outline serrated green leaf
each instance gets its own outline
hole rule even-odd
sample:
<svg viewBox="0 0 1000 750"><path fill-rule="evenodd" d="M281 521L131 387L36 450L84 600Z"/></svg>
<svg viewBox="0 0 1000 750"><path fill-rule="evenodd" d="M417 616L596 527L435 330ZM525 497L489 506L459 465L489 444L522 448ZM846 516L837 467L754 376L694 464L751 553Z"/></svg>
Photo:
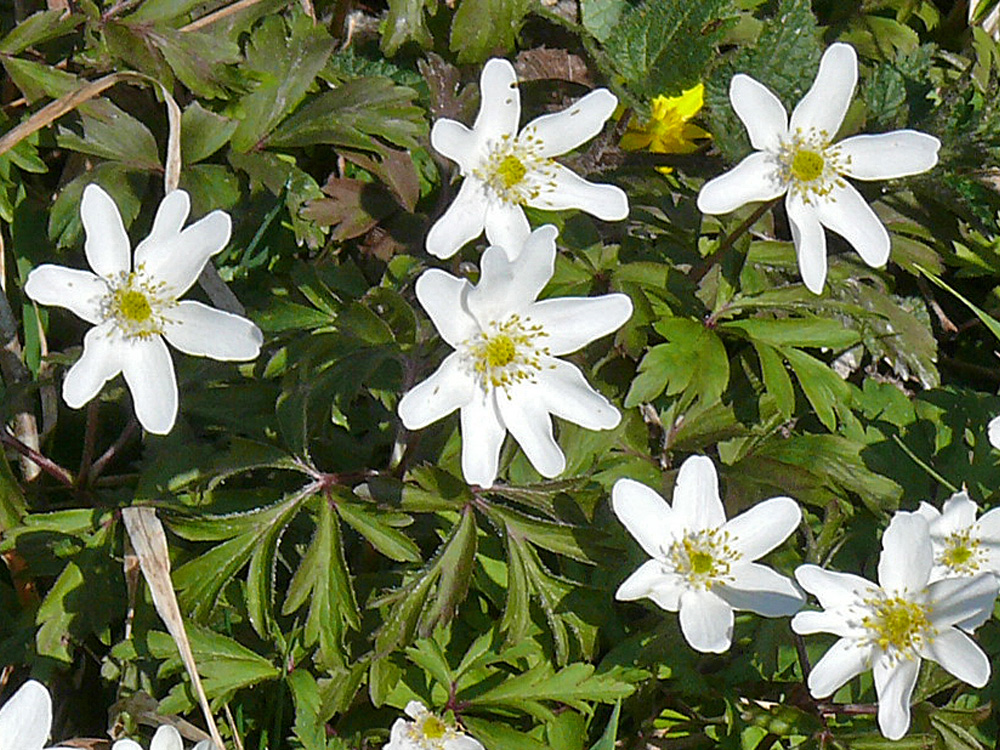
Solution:
<svg viewBox="0 0 1000 750"><path fill-rule="evenodd" d="M212 155L226 144L239 124L230 118L215 113L202 107L199 102L195 101L183 110L181 121L181 151L183 164L188 167Z"/></svg>
<svg viewBox="0 0 1000 750"><path fill-rule="evenodd" d="M519 31L529 7L525 0L461 0L453 19L449 44L459 63L482 62L499 51L505 52L513 49Z"/></svg>
<svg viewBox="0 0 1000 750"><path fill-rule="evenodd" d="M793 346L798 347L823 347L835 350L845 349L861 341L859 333L846 327L840 321L817 317L797 318L774 319L756 318L724 322L718 325L720 330L738 332L755 342L761 342L773 347Z"/></svg>
<svg viewBox="0 0 1000 750"><path fill-rule="evenodd" d="M629 5L625 0L580 0L580 13L582 25L594 38L603 43L610 37L622 14Z"/></svg>
<svg viewBox="0 0 1000 750"><path fill-rule="evenodd" d="M847 407L851 399L850 387L828 365L806 353L794 348L780 348L781 352L790 365L807 399L812 406L818 418L831 432L837 428L837 407Z"/></svg>
<svg viewBox="0 0 1000 750"><path fill-rule="evenodd" d="M640 362L639 372L625 398L625 406L630 407L653 399L663 392L674 395L690 389L705 403L711 403L719 398L729 382L729 361L724 345L716 333L698 322L683 318L664 318L653 325L669 342L656 345L649 350Z"/></svg>
<svg viewBox="0 0 1000 750"><path fill-rule="evenodd" d="M390 56L396 53L403 44L412 41L424 48L433 47L433 39L427 26L425 14L434 14L437 9L437 0L388 0L388 13L383 23L383 30L380 44L383 52Z"/></svg>
<svg viewBox="0 0 1000 750"><path fill-rule="evenodd" d="M379 515L355 503L338 501L335 508L342 519L386 557L399 562L420 562L422 558L419 548L409 537L380 520Z"/></svg>
<svg viewBox="0 0 1000 750"><path fill-rule="evenodd" d="M795 396L791 379L786 369L783 359L774 348L766 344L755 341L753 345L759 358L765 388L775 399L776 404L784 419L790 419L795 409Z"/></svg>

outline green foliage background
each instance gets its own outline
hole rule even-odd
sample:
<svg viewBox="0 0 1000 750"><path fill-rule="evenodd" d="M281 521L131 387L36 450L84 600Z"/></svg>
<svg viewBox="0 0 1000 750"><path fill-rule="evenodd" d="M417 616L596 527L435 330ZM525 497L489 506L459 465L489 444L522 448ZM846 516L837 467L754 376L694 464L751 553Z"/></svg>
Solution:
<svg viewBox="0 0 1000 750"><path fill-rule="evenodd" d="M802 671L830 645L821 638L796 643L786 621L739 615L731 653L704 657L686 647L673 617L646 603L614 603L613 590L643 560L606 501L615 479L631 476L669 494L678 465L691 453L711 454L720 467L730 516L767 496L791 494L807 518L799 533L768 561L787 574L804 561L873 576L880 530L894 510L942 500L963 484L984 507L998 503L999 459L986 440L986 422L1000 411L995 351L1000 330L1000 126L997 43L966 23L964 2L803 0L455 0L394 0L364 7L345 2L70 1L69 11L26 0L0 9L0 130L9 131L47 104L115 71L142 73L76 106L0 155L2 265L0 399L6 438L33 436L52 466L38 476L13 449L0 462L0 664L45 680L61 706L55 738L148 730L151 695L161 714L189 714L195 702L176 650L141 586L130 586L120 507L151 503L167 525L177 590L212 706L248 748L378 748L409 699L449 712L490 749L611 750L616 737L624 748L880 747L870 675L852 681L822 707L806 695ZM454 194L453 169L428 148L429 124L441 116L473 121L479 67L495 53L517 62L527 118L561 107L593 86L608 85L640 117L653 97L706 83L702 123L715 138L692 156L625 154L617 146L624 119L564 161L591 178L624 186L632 207L628 221L609 225L575 213L531 217L559 224L561 253L547 295L629 293L637 311L624 329L573 357L590 381L624 410L619 429L599 433L558 425L569 468L560 479L545 482L508 440L499 485L485 492L461 480L457 418L408 434L394 415L400 394L431 372L446 350L413 297L420 271L440 264L422 250L425 231ZM134 241L147 232L162 189L168 121L153 80L181 105L182 174L197 216L220 207L234 215L234 240L215 262L224 290L206 284L195 294L214 300L229 287L266 334L261 358L242 367L177 356L182 397L180 422L169 437L140 436L122 382L114 380L90 408L76 413L58 402L62 373L78 354L83 326L66 312L36 308L21 291L29 270L45 261L83 267L79 200L86 183L98 182L117 200ZM748 153L749 142L727 99L730 77L744 71L769 86L790 108L809 86L826 44L852 42L861 57L861 83L842 133L916 127L942 139L941 164L924 176L861 187L893 234L889 268L874 271L832 235L827 291L815 297L801 285L782 210L703 218L694 206L698 187ZM997 682L974 691L925 662L911 732L899 746L978 750L997 737ZM1000 655L1000 627L994 618L977 635L991 659ZM474 279L482 240L449 266Z"/></svg>

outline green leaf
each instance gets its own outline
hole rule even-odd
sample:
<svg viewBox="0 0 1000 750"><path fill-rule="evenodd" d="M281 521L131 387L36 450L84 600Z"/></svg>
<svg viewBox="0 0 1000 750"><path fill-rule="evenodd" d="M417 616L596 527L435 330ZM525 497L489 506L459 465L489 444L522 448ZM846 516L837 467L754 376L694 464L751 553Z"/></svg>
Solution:
<svg viewBox="0 0 1000 750"><path fill-rule="evenodd" d="M70 13L54 9L35 13L16 24L7 35L0 39L0 52L4 55L17 55L31 47L67 34L81 24L86 18L80 13Z"/></svg>
<svg viewBox="0 0 1000 750"><path fill-rule="evenodd" d="M824 426L832 432L836 429L837 421L836 411L838 406L843 407L849 406L851 398L850 386L825 363L800 350L792 348L779 349L791 366L807 399L812 406L817 416Z"/></svg>
<svg viewBox="0 0 1000 750"><path fill-rule="evenodd" d="M798 347L823 347L835 350L845 349L857 343L861 338L858 332L844 326L841 321L817 317L803 317L801 318L771 319L757 318L724 322L719 325L719 329L741 333L754 342L760 342L775 347L791 346Z"/></svg>
<svg viewBox="0 0 1000 750"><path fill-rule="evenodd" d="M227 143L238 125L236 121L210 111L202 107L199 102L194 101L183 111L181 119L181 151L183 164L188 167L212 155Z"/></svg>
<svg viewBox="0 0 1000 750"><path fill-rule="evenodd" d="M336 505L337 512L343 520L368 541L380 552L387 557L398 562L420 562L422 558L418 547L411 539L382 520L379 513L373 512L358 504L337 500Z"/></svg>
<svg viewBox="0 0 1000 750"><path fill-rule="evenodd" d="M355 149L382 152L383 148L377 137L405 148L418 148L417 138L425 133L423 110L412 103L418 94L412 89L394 84L389 78L369 77L348 81L313 98L283 122L265 139L266 145L273 147L292 147L323 143Z"/></svg>
<svg viewBox="0 0 1000 750"><path fill-rule="evenodd" d="M303 100L307 90L327 61L334 48L334 42L322 25L314 24L305 14L294 16L288 29L281 15L269 16L256 29L247 48L247 65L259 75L261 81L255 90L240 101L243 113L231 140L234 150L245 152L257 147L277 124Z"/></svg>
<svg viewBox="0 0 1000 750"><path fill-rule="evenodd" d="M58 128L56 140L60 147L113 160L131 168L156 171L162 168L157 144L155 138L146 126L107 99L92 102L86 113L81 115L83 135L79 136L62 126Z"/></svg>
<svg viewBox="0 0 1000 750"><path fill-rule="evenodd" d="M611 35L624 10L629 6L625 0L581 0L580 7L581 22L585 29L600 42L604 43Z"/></svg>
<svg viewBox="0 0 1000 750"><path fill-rule="evenodd" d="M456 53L459 63L482 62L499 51L506 52L514 48L517 35L529 5L523 0L461 0L452 22L450 41L450 50Z"/></svg>
<svg viewBox="0 0 1000 750"><path fill-rule="evenodd" d="M0 55L0 62L13 82L30 102L45 98L57 98L79 87L80 83L76 76L54 67L31 60Z"/></svg>
<svg viewBox="0 0 1000 750"><path fill-rule="evenodd" d="M19 524L22 518L27 512L27 507L24 495L19 484L12 471L4 452L0 451L0 539L8 531Z"/></svg>
<svg viewBox="0 0 1000 750"><path fill-rule="evenodd" d="M938 277L922 267L918 266L918 270L933 283L950 293L968 307L985 326L1000 340L1000 322L973 303L960 293L951 287Z"/></svg>
<svg viewBox="0 0 1000 750"><path fill-rule="evenodd" d="M775 399L777 407L785 419L790 419L795 409L795 397L792 382L787 370L783 359L774 348L766 344L755 341L753 345L759 358L765 388Z"/></svg>
<svg viewBox="0 0 1000 750"><path fill-rule="evenodd" d="M728 15L730 4L728 0L701 0L697 3L686 0L648 0L627 10L607 38L605 50L629 88L643 97L650 98L659 95L672 95L699 82L705 68L714 55L725 25L717 22Z"/></svg>
<svg viewBox="0 0 1000 750"><path fill-rule="evenodd" d="M161 53L177 78L194 93L205 98L227 97L231 89L239 88L240 78L230 64L239 61L239 46L216 35L194 31L182 31L158 26L148 32L150 40Z"/></svg>
<svg viewBox="0 0 1000 750"><path fill-rule="evenodd" d="M614 750L617 736L619 718L621 707L620 699L616 704L608 723L601 737L589 750Z"/></svg>
<svg viewBox="0 0 1000 750"><path fill-rule="evenodd" d="M381 49L387 55L393 55L404 43L412 41L424 48L432 48L433 39L427 26L425 14L434 14L437 10L437 0L388 0L388 13L382 25Z"/></svg>
<svg viewBox="0 0 1000 750"><path fill-rule="evenodd" d="M510 750L515 747L519 750L551 750L550 746L534 738L503 723L483 719L470 716L463 716L463 722L467 727L472 735L481 742L489 750Z"/></svg>

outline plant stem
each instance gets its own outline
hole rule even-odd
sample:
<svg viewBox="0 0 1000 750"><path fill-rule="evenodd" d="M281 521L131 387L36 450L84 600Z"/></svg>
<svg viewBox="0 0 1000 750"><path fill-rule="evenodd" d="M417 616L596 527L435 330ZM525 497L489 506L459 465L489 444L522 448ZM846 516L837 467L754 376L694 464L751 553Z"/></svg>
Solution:
<svg viewBox="0 0 1000 750"><path fill-rule="evenodd" d="M5 425L0 431L0 444L10 447L36 464L44 471L61 483L70 487L74 487L74 477L69 471L24 443L11 433Z"/></svg>
<svg viewBox="0 0 1000 750"><path fill-rule="evenodd" d="M116 441L91 465L89 473L89 481L94 482L102 474L104 470L136 432L138 428L138 421L133 417Z"/></svg>
<svg viewBox="0 0 1000 750"><path fill-rule="evenodd" d="M752 214L721 241L716 252L706 258L702 264L691 271L690 279L697 284L708 272L713 266L718 264L741 236L745 233L768 211L781 199L777 198L761 204Z"/></svg>
<svg viewBox="0 0 1000 750"><path fill-rule="evenodd" d="M97 433L99 404L96 399L90 401L87 407L85 433L80 465L76 479L76 484L79 489L87 484L92 466Z"/></svg>

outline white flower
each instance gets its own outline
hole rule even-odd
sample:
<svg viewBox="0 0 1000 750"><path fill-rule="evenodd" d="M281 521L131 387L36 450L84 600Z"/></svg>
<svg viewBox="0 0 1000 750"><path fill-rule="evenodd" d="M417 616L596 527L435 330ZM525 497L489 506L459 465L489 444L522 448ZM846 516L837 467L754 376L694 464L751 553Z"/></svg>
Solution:
<svg viewBox="0 0 1000 750"><path fill-rule="evenodd" d="M396 720L391 729L390 739L382 750L485 750L478 741L449 725L430 712L418 701L410 701L404 710L415 721L407 721L401 718Z"/></svg>
<svg viewBox="0 0 1000 750"><path fill-rule="evenodd" d="M51 699L47 689L37 681L29 680L0 708L0 750L42 750L51 730L52 716L52 708ZM53 748L50 750L70 750L70 748Z"/></svg>
<svg viewBox="0 0 1000 750"><path fill-rule="evenodd" d="M166 434L173 428L178 408L177 384L172 359L163 339L183 353L228 361L250 360L258 356L263 337L259 329L250 320L192 301L177 301L195 282L211 256L221 251L229 241L231 224L228 215L217 210L182 230L191 206L187 192L175 189L161 201L150 234L136 247L133 261L122 219L112 198L94 183L84 190L80 211L86 235L85 256L94 273L52 265L40 265L30 273L24 290L28 296L40 304L64 307L94 326L85 336L83 354L64 376L63 398L70 407L79 408L96 396L107 381L122 372L133 397L137 419L148 432Z"/></svg>
<svg viewBox="0 0 1000 750"><path fill-rule="evenodd" d="M618 600L649 598L666 611L679 611L680 627L688 643L697 651L721 653L731 646L735 610L749 610L768 617L792 615L803 605L804 597L791 580L754 561L784 542L801 521L801 510L795 501L787 497L770 498L727 522L719 491L717 474L712 460L704 456L691 456L682 464L675 484L672 507L650 488L630 479L618 479L612 490L613 509L621 522L651 557L620 585L615 595Z"/></svg>
<svg viewBox="0 0 1000 750"><path fill-rule="evenodd" d="M972 576L984 572L990 572L1000 579L1000 508L991 509L977 520L978 505L963 491L954 494L945 502L941 511L923 501L916 512L927 520L933 549L933 564L930 581L953 577Z"/></svg>
<svg viewBox="0 0 1000 750"><path fill-rule="evenodd" d="M958 623L980 618L991 609L997 590L997 582L989 573L928 583L933 565L933 553L927 520L916 513L897 513L884 534L878 569L878 585L855 575L828 571L814 565L802 565L795 571L798 582L818 599L824 611L802 611L792 619L792 629L799 634L832 633L840 637L813 668L808 677L809 690L815 698L825 698L854 677L872 668L878 701L878 724L883 735L892 740L901 738L909 729L911 697L923 657L935 661L957 678L977 687L984 687L990 676L990 661L971 638L956 627Z"/></svg>
<svg viewBox="0 0 1000 750"><path fill-rule="evenodd" d="M992 419L988 424L988 439L991 445L995 448L1000 449L1000 415Z"/></svg>
<svg viewBox="0 0 1000 750"><path fill-rule="evenodd" d="M755 151L732 170L706 183L698 196L698 209L709 214L725 214L747 203L774 199L787 193L785 203L803 281L814 294L823 291L827 270L825 227L842 236L872 268L886 264L890 250L889 233L858 191L843 178L848 177L863 180L890 179L921 173L935 166L940 142L935 137L912 130L902 130L876 135L858 135L833 143L848 108L857 83L857 55L851 46L841 43L830 46L824 54L814 84L788 117L779 99L763 85L743 73L732 77L729 99L746 128Z"/></svg>
<svg viewBox="0 0 1000 750"><path fill-rule="evenodd" d="M514 67L506 60L498 58L487 61L480 78L481 109L471 130L455 120L439 119L434 123L430 141L437 151L458 164L464 181L453 203L429 230L426 240L427 252L446 259L484 231L490 244L503 246L510 254L522 246L531 230L522 206L551 210L578 208L605 220L621 220L629 214L626 194L615 186L589 183L551 158L571 151L598 134L617 106L617 98L606 89L593 90L566 110L536 118L517 133L520 116L520 96Z"/></svg>
<svg viewBox="0 0 1000 750"><path fill-rule="evenodd" d="M181 735L175 727L168 725L160 725L154 735L148 750L183 750L184 746ZM130 739L121 739L114 743L111 750L144 750L140 744ZM210 750L214 747L211 740L203 740L194 745L193 750Z"/></svg>
<svg viewBox="0 0 1000 750"><path fill-rule="evenodd" d="M416 296L444 340L455 349L430 377L405 394L398 404L399 417L409 430L420 429L460 408L463 474L467 482L489 488L496 478L500 449L508 430L534 466L543 476L554 477L565 469L565 457L554 438L550 414L590 429L612 429L621 421L619 411L589 385L577 367L558 358L622 327L632 313L631 299L622 293L590 298L560 298L535 301L554 272L556 228L548 224L532 232L519 255L512 261L500 246L490 246L482 256L480 281L475 285L435 268L424 272L416 282Z"/></svg>

